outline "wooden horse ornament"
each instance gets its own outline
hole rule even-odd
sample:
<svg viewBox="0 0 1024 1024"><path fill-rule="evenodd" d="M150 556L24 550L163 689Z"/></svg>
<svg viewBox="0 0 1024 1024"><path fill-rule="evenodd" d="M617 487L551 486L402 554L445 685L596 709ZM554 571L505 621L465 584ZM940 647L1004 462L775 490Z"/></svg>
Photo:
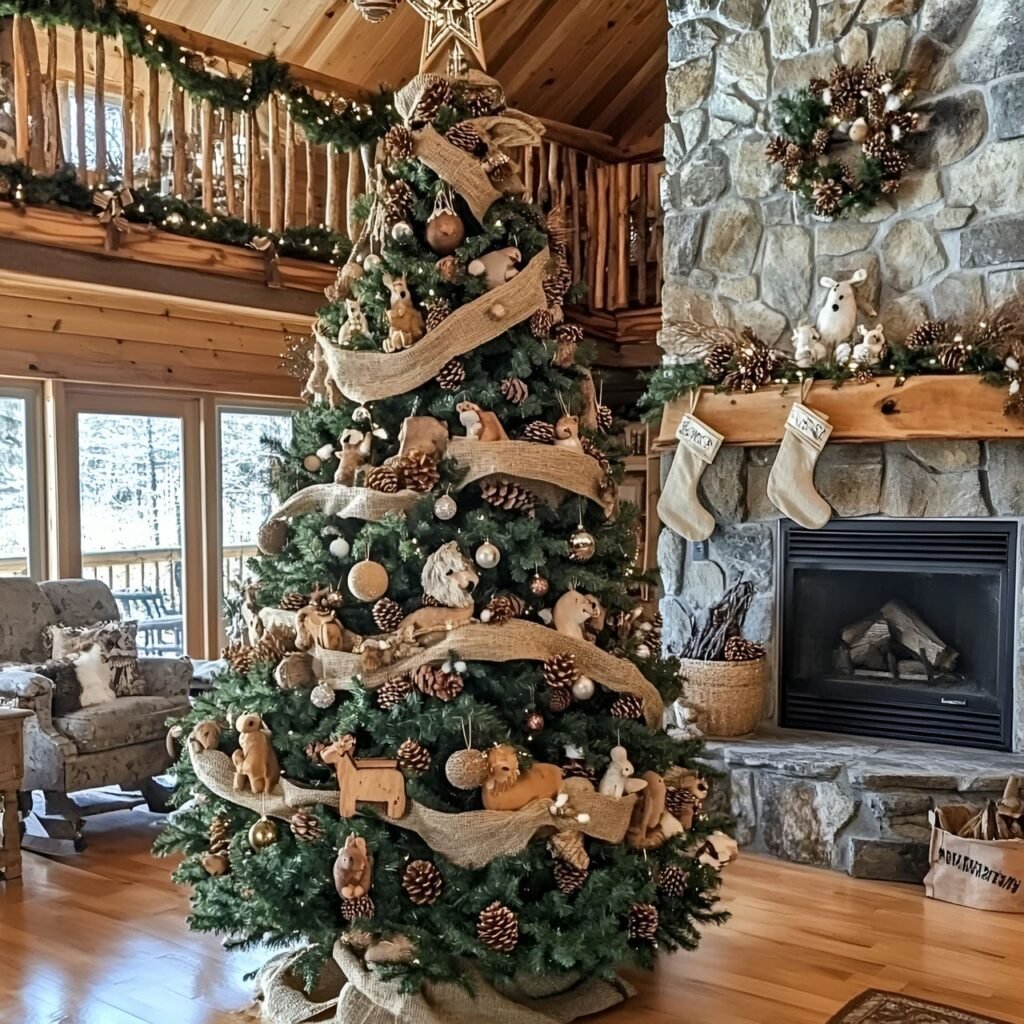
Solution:
<svg viewBox="0 0 1024 1024"><path fill-rule="evenodd" d="M405 778L398 769L396 760L380 758L367 758L356 760L354 756L355 740L352 735L345 735L321 752L323 763L335 766L340 794L339 813L343 818L355 817L358 802L385 805L385 813L392 818L401 818L406 812Z"/></svg>

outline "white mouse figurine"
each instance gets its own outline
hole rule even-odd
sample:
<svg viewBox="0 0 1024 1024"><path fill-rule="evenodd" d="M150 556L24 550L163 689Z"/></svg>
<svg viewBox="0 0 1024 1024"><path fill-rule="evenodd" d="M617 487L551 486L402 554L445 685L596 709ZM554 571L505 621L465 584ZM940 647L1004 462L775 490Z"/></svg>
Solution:
<svg viewBox="0 0 1024 1024"><path fill-rule="evenodd" d="M830 277L821 277L820 285L828 289L825 301L818 315L816 325L820 340L831 350L849 339L855 328L857 319L857 304L853 288L867 280L867 271L861 267L849 280L838 281Z"/></svg>
<svg viewBox="0 0 1024 1024"><path fill-rule="evenodd" d="M869 367L878 365L881 361L886 348L886 341L883 326L879 322L873 329L869 329L863 325L858 325L858 331L862 339L852 346L851 361L859 366Z"/></svg>
<svg viewBox="0 0 1024 1024"><path fill-rule="evenodd" d="M800 325L793 331L792 340L795 361L800 368L807 368L828 358L829 349L822 341L816 328L810 325Z"/></svg>

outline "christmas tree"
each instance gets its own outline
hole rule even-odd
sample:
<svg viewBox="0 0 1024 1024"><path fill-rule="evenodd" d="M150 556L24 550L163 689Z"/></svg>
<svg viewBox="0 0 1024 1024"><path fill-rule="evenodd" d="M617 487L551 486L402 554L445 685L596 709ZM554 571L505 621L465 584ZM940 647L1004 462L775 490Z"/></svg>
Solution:
<svg viewBox="0 0 1024 1024"><path fill-rule="evenodd" d="M632 568L637 510L615 502L618 455L610 410L597 401L581 330L564 318L572 281L557 211L547 215L515 198L523 188L506 150L538 139L538 122L509 108L495 80L457 67L455 76L421 75L395 96L395 122L382 140L363 214L366 225L317 322L304 410L296 414L290 449L279 451L281 507L263 529L247 600L248 637L226 651L230 666L181 725L180 803L157 848L185 854L175 878L192 887L192 928L223 933L238 946L266 942L294 949L263 978L300 977L310 984L336 963L347 977L335 1020L363 1019L369 1007L384 1007L404 1020L430 1020L460 1000L476 1001L483 1019L519 1020L510 1009L535 996L528 1020L573 1019L624 997L614 972L622 965L652 965L658 949L694 948L701 923L715 922L716 867L705 846L714 824L700 807L707 787L695 769L700 741L670 738L662 729L664 710L678 694L677 664L661 658L656 610L638 601Z"/></svg>

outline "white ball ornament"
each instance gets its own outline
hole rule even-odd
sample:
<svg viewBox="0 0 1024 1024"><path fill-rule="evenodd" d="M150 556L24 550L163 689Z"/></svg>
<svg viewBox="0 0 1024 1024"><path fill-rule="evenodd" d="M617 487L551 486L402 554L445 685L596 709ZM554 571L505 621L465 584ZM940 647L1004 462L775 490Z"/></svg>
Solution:
<svg viewBox="0 0 1024 1024"><path fill-rule="evenodd" d="M410 241L414 236L414 231L411 225L406 221L398 221L393 226L391 230L392 237L395 241L400 243Z"/></svg>
<svg viewBox="0 0 1024 1024"><path fill-rule="evenodd" d="M363 267L366 272L371 272L379 268L382 262L380 256L374 253L370 253L363 259Z"/></svg>
<svg viewBox="0 0 1024 1024"><path fill-rule="evenodd" d="M335 702L335 692L331 687L324 683L320 683L310 691L310 697L311 703L318 708L323 709L331 707Z"/></svg>
<svg viewBox="0 0 1024 1024"><path fill-rule="evenodd" d="M330 542L328 549L330 554L339 560L347 558L351 551L351 546L345 538L339 536Z"/></svg>
<svg viewBox="0 0 1024 1024"><path fill-rule="evenodd" d="M486 541L477 548L474 557L476 562L481 568L488 569L493 569L499 564L501 557L501 553L499 549L489 541Z"/></svg>
<svg viewBox="0 0 1024 1024"><path fill-rule="evenodd" d="M585 676L580 676L572 686L572 691L573 697L577 700L584 701L589 700L594 696L595 690L595 684L591 679Z"/></svg>
<svg viewBox="0 0 1024 1024"><path fill-rule="evenodd" d="M449 521L457 514L458 508L456 501L450 495L446 494L439 497L434 504L434 514L437 519L444 521Z"/></svg>

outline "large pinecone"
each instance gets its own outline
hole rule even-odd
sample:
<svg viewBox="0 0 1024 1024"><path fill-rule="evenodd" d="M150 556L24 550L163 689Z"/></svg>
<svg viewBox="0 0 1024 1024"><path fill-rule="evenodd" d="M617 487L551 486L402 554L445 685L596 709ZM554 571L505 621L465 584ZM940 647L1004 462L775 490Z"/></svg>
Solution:
<svg viewBox="0 0 1024 1024"><path fill-rule="evenodd" d="M656 938L659 920L657 908L653 905L648 903L638 903L631 907L628 920L628 936L631 941L646 942L653 942Z"/></svg>
<svg viewBox="0 0 1024 1024"><path fill-rule="evenodd" d="M450 316L452 309L451 303L446 299L436 297L428 300L423 304L426 310L425 327L427 332L433 331Z"/></svg>
<svg viewBox="0 0 1024 1024"><path fill-rule="evenodd" d="M571 688L579 676L574 655L570 653L557 655L543 663L543 673L546 684L550 689L563 690Z"/></svg>
<svg viewBox="0 0 1024 1024"><path fill-rule="evenodd" d="M643 704L640 698L632 694L624 694L616 699L612 704L610 710L612 715L623 719L636 720L643 718Z"/></svg>
<svg viewBox="0 0 1024 1024"><path fill-rule="evenodd" d="M370 489L385 493L397 493L400 489L400 480L395 468L388 465L381 465L370 470L365 479L366 486Z"/></svg>
<svg viewBox="0 0 1024 1024"><path fill-rule="evenodd" d="M554 318L550 312L545 308L534 313L529 320L529 327L532 333L535 337L543 339L549 337L554 325Z"/></svg>
<svg viewBox="0 0 1024 1024"><path fill-rule="evenodd" d="M783 360L782 354L747 329L744 333L744 340L736 353L736 369L725 376L724 383L727 389L751 392L762 386L771 383L774 376L780 370Z"/></svg>
<svg viewBox="0 0 1024 1024"><path fill-rule="evenodd" d="M421 126L433 122L441 107L450 103L452 99L452 89L447 79L436 77L422 93L410 120L413 126Z"/></svg>
<svg viewBox="0 0 1024 1024"><path fill-rule="evenodd" d="M682 897L685 893L689 876L685 870L676 866L668 866L659 871L657 883L659 889L670 897Z"/></svg>
<svg viewBox="0 0 1024 1024"><path fill-rule="evenodd" d="M559 859L554 862L553 872L557 888L563 893L571 895L580 890L586 882L589 872L575 867L567 862Z"/></svg>
<svg viewBox="0 0 1024 1024"><path fill-rule="evenodd" d="M765 147L765 156L769 163L781 163L785 156L788 143L784 137L776 135L769 139Z"/></svg>
<svg viewBox="0 0 1024 1024"><path fill-rule="evenodd" d="M612 410L609 406L600 403L597 408L597 423L598 427L602 432L606 433L610 432L614 424L614 414Z"/></svg>
<svg viewBox="0 0 1024 1024"><path fill-rule="evenodd" d="M711 383L719 383L724 377L735 354L734 346L726 341L713 345L704 358L704 366Z"/></svg>
<svg viewBox="0 0 1024 1024"><path fill-rule="evenodd" d="M234 671L242 675L248 674L255 666L256 662L254 647L239 642L233 642L222 649L221 656Z"/></svg>
<svg viewBox="0 0 1024 1024"><path fill-rule="evenodd" d="M414 197L411 187L403 179L398 179L388 185L384 202L384 209L388 223L393 224L399 221L407 220L411 215L414 201Z"/></svg>
<svg viewBox="0 0 1024 1024"><path fill-rule="evenodd" d="M509 953L515 949L519 940L519 928L517 914L496 900L480 913L477 925L477 936L484 944L498 952Z"/></svg>
<svg viewBox="0 0 1024 1024"><path fill-rule="evenodd" d="M385 152L395 160L405 160L411 158L413 151L413 136L405 126L396 124L391 127L386 134L383 141Z"/></svg>
<svg viewBox="0 0 1024 1024"><path fill-rule="evenodd" d="M423 665L412 672L412 683L420 692L446 702L452 700L462 692L464 682L461 675L453 672L449 673L430 665Z"/></svg>
<svg viewBox="0 0 1024 1024"><path fill-rule="evenodd" d="M320 841L324 837L325 833L323 825L318 818L314 815L299 811L294 814L289 822L292 833L297 840L311 843Z"/></svg>
<svg viewBox="0 0 1024 1024"><path fill-rule="evenodd" d="M525 611L525 602L516 595L506 594L493 597L480 615L481 621L491 624L500 624L522 616Z"/></svg>
<svg viewBox="0 0 1024 1024"><path fill-rule="evenodd" d="M573 284L572 272L565 260L558 260L556 267L542 282L543 289L549 306L556 306L561 304ZM582 329L580 335L582 339Z"/></svg>
<svg viewBox="0 0 1024 1024"><path fill-rule="evenodd" d="M905 342L907 348L919 350L935 346L940 343L945 334L947 326L946 322L942 320L928 320L921 324L910 333Z"/></svg>
<svg viewBox="0 0 1024 1024"><path fill-rule="evenodd" d="M462 122L455 125L445 133L446 140L452 145L462 150L478 157L484 157L487 153L487 144L475 127L467 122Z"/></svg>
<svg viewBox="0 0 1024 1024"><path fill-rule="evenodd" d="M819 216L830 217L834 216L838 210L838 204L843 195L843 187L840 182L832 179L825 179L815 184L812 190L812 195L815 207L815 211Z"/></svg>
<svg viewBox="0 0 1024 1024"><path fill-rule="evenodd" d="M458 391L463 385L466 378L466 371L463 362L457 358L449 361L437 373L436 380L439 387L447 391Z"/></svg>
<svg viewBox="0 0 1024 1024"><path fill-rule="evenodd" d="M435 864L425 860L413 860L406 866L402 879L402 886L411 902L419 906L433 905L440 896L444 885L444 880L440 871Z"/></svg>
<svg viewBox="0 0 1024 1024"><path fill-rule="evenodd" d="M374 604L372 611L374 621L380 631L384 633L390 633L396 630L404 617L402 607L395 601L387 597L383 597Z"/></svg>
<svg viewBox="0 0 1024 1024"><path fill-rule="evenodd" d="M504 379L501 383L500 388L502 395L510 402L515 405L520 405L526 400L529 395L529 389L527 384L518 377L510 377Z"/></svg>
<svg viewBox="0 0 1024 1024"><path fill-rule="evenodd" d="M346 921L350 921L360 918L373 918L375 911L373 900L368 896L363 896L355 899L342 899L341 904L341 912L343 917Z"/></svg>
<svg viewBox="0 0 1024 1024"><path fill-rule="evenodd" d="M939 363L946 370L952 372L958 372L964 367L970 354L970 349L962 340L943 344L938 347L936 355Z"/></svg>
<svg viewBox="0 0 1024 1024"><path fill-rule="evenodd" d="M433 456L418 449L411 449L408 453L396 462L394 466L403 487L422 493L429 491L436 485L440 478L436 460Z"/></svg>
<svg viewBox="0 0 1024 1024"><path fill-rule="evenodd" d="M397 753L397 759L400 767L411 773L420 774L427 772L430 768L431 758L429 750L419 742L411 738L404 741L399 747Z"/></svg>
<svg viewBox="0 0 1024 1024"><path fill-rule="evenodd" d="M530 518L534 517L537 504L537 498L532 492L517 482L498 477L481 483L480 488L482 498L493 507L505 510L522 512Z"/></svg>
<svg viewBox="0 0 1024 1024"><path fill-rule="evenodd" d="M553 425L542 420L535 420L527 424L523 431L521 436L523 440L543 444L553 444L555 437L555 431Z"/></svg>
<svg viewBox="0 0 1024 1024"><path fill-rule="evenodd" d="M725 659L729 661L753 661L762 658L765 654L765 649L763 645L739 636L728 637L725 643L724 650Z"/></svg>
<svg viewBox="0 0 1024 1024"><path fill-rule="evenodd" d="M226 855L229 849L231 834L231 821L226 817L218 815L211 820L208 831L209 837L209 853L216 855Z"/></svg>
<svg viewBox="0 0 1024 1024"><path fill-rule="evenodd" d="M295 592L288 592L280 600L279 607L284 610L298 611L310 604L308 595Z"/></svg>
<svg viewBox="0 0 1024 1024"><path fill-rule="evenodd" d="M569 708L573 702L573 698L571 689L551 689L548 693L548 698L547 703L549 710L555 713L559 713L563 712Z"/></svg>
<svg viewBox="0 0 1024 1024"><path fill-rule="evenodd" d="M386 681L376 692L377 705L383 710L389 710L402 702L414 689L412 682L408 677L403 676Z"/></svg>

